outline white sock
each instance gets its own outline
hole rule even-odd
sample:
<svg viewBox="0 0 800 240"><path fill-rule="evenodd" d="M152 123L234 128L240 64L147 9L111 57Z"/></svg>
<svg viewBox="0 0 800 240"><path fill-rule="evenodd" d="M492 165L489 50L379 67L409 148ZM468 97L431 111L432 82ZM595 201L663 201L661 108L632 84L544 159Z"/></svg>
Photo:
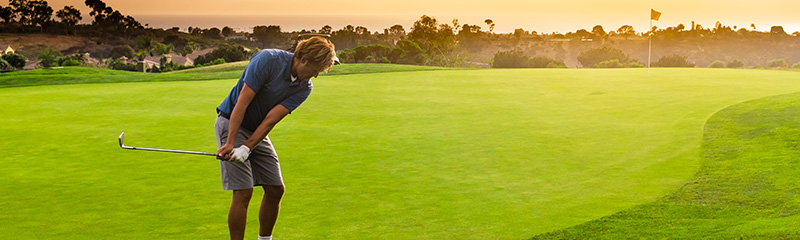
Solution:
<svg viewBox="0 0 800 240"><path fill-rule="evenodd" d="M272 240L272 236L263 236L259 235L258 238L258 240Z"/></svg>

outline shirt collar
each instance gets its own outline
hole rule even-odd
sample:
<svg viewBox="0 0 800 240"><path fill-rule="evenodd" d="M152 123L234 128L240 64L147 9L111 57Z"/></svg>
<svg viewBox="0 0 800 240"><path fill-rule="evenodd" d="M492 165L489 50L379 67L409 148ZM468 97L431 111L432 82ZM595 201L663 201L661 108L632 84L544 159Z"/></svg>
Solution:
<svg viewBox="0 0 800 240"><path fill-rule="evenodd" d="M291 78L291 82L293 82L297 81L297 77L294 76L290 74Z"/></svg>

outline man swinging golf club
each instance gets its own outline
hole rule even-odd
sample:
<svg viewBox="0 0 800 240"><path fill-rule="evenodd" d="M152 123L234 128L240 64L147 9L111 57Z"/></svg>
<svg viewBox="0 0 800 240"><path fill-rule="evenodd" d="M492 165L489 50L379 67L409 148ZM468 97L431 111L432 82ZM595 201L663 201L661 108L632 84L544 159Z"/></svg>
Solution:
<svg viewBox="0 0 800 240"><path fill-rule="evenodd" d="M231 239L244 239L247 210L253 191L254 186L262 186L265 192L261 204L259 214L260 229L258 239L271 239L273 230L278 214L281 199L285 190L277 154L267 136L278 122L302 104L310 94L313 86L310 78L317 77L320 72L328 70L334 63L335 52L333 44L327 39L320 37L313 37L298 43L294 53L273 49L262 50L254 54L238 82L217 109L218 115L215 125L215 131L219 149L217 153L220 162L223 190L233 190L233 197L228 216L228 224Z"/></svg>

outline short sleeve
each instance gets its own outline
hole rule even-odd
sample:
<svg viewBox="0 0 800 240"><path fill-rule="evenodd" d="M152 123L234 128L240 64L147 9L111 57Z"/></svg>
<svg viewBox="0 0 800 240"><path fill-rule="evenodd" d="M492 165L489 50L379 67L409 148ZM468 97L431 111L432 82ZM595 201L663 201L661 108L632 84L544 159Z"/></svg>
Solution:
<svg viewBox="0 0 800 240"><path fill-rule="evenodd" d="M271 55L267 52L258 52L252 57L245 70L242 79L254 92L258 92L267 82L268 84L269 77L272 67L270 64Z"/></svg>

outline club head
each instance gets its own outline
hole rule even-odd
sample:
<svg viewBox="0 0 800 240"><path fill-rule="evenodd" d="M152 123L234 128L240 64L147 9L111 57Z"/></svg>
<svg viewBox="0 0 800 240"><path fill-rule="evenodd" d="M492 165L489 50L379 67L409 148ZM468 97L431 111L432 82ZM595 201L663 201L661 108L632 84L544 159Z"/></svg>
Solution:
<svg viewBox="0 0 800 240"><path fill-rule="evenodd" d="M122 132L119 136L119 143L120 147L126 149L124 148L129 148L123 144L124 138L124 132Z"/></svg>

